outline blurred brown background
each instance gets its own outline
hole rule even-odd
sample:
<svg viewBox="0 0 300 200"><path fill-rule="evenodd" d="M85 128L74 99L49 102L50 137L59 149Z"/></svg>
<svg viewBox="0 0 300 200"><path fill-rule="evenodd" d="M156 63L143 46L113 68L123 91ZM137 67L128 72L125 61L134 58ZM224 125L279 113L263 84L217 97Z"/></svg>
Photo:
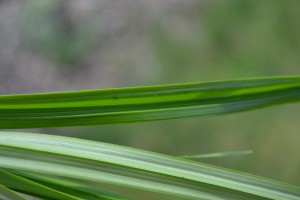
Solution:
<svg viewBox="0 0 300 200"><path fill-rule="evenodd" d="M236 0L163 0L23 0L0 0L0 94L61 91L174 83L211 81L262 76L300 75L300 0L250 0L246 1ZM33 130L24 131L58 134L124 145L174 155L180 155L249 149L254 149L254 154L240 157L207 159L201 161L283 181L300 186L300 142L299 104L292 104L243 113L216 117L186 119L125 125ZM103 186L111 190L130 195L138 199L175 199L168 196L112 186Z"/></svg>

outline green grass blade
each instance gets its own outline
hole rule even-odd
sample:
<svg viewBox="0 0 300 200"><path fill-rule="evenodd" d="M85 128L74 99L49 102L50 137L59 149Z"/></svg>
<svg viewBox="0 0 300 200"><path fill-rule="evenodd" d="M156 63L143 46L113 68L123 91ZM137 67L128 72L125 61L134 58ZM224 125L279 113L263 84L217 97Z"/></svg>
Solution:
<svg viewBox="0 0 300 200"><path fill-rule="evenodd" d="M3 200L26 200L26 199L18 195L18 194L4 186L0 184L0 199Z"/></svg>
<svg viewBox="0 0 300 200"><path fill-rule="evenodd" d="M241 156L248 155L253 153L253 150L241 150L239 151L231 151L219 152L203 154L195 155L189 155L179 156L182 158L190 159L194 159L211 158L217 158L226 157Z"/></svg>
<svg viewBox="0 0 300 200"><path fill-rule="evenodd" d="M137 122L170 119L177 118L223 114L255 109L282 103L295 102L300 100L300 77L278 77L276 78L267 78L227 81L203 83L182 84L170 85L113 89L70 92L36 94L4 95L0 96L0 128L5 129L11 128L15 129L22 128L56 127L94 125Z"/></svg>
<svg viewBox="0 0 300 200"><path fill-rule="evenodd" d="M129 198L120 197L114 194L97 189L81 184L55 177L50 177L39 175L32 173L26 173L13 170L9 170L5 171L1 170L0 173L0 184L13 189L21 192L27 194L38 197L43 197L43 199L49 199L72 200L81 200L85 199L94 200L124 200Z"/></svg>
<svg viewBox="0 0 300 200"><path fill-rule="evenodd" d="M47 176L34 173L30 173L8 170L11 171L17 175L36 182L56 190L79 197L83 199L94 200L129 200L129 198L125 197L109 192L85 185L86 184L79 183L72 181L56 177Z"/></svg>
<svg viewBox="0 0 300 200"><path fill-rule="evenodd" d="M36 195L44 197L48 197L53 199L72 200L83 200L80 198L78 198L74 196L66 194L35 182L27 179L8 172L2 171L0 171L0 184L18 191L35 196Z"/></svg>
<svg viewBox="0 0 300 200"><path fill-rule="evenodd" d="M100 163L72 157L55 155L47 153L43 153L35 151L31 151L15 148L7 148L0 146L1 153L7 156L0 156L1 161L0 166L3 167L27 171L31 172L35 172L60 176L85 180L115 184L163 193L179 196L192 199L218 200L225 199L241 200L260 199L259 197L240 192L227 190L223 188L209 185L201 184L181 178L163 175L157 173L143 171L145 170L122 167L117 165ZM30 154L35 158L25 159L21 157ZM26 163L26 161L30 161L30 163Z"/></svg>
<svg viewBox="0 0 300 200"><path fill-rule="evenodd" d="M300 197L300 189L294 186L255 176L208 165L174 157L108 144L65 137L36 134L22 133L2 132L0 135L0 166L6 168L16 169L81 179L106 182L176 195L197 199L262 199L266 198L280 200L298 200Z"/></svg>

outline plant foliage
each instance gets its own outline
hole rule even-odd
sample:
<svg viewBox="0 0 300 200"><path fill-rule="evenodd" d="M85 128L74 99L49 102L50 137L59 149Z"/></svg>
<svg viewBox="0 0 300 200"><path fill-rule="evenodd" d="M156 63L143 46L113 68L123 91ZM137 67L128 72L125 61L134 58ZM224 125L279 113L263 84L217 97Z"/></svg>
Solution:
<svg viewBox="0 0 300 200"><path fill-rule="evenodd" d="M79 179L89 181L101 182L148 190L193 199L206 199L210 200L231 199L257 199L300 200L300 191L298 187L252 175L184 159L121 146L67 137L3 131L0 135L0 197L4 199L24 199L14 191L45 199L103 199L112 200L128 198L106 192L90 186L73 181ZM128 123L189 117L224 114L260 108L277 104L300 101L300 77L276 77L255 79L156 86L55 93L4 95L0 96L0 128L7 129L73 126L113 124L118 123ZM252 153L246 150L245 152L229 152L213 154L207 157L238 155ZM60 177L71 178L72 180L65 180Z"/></svg>

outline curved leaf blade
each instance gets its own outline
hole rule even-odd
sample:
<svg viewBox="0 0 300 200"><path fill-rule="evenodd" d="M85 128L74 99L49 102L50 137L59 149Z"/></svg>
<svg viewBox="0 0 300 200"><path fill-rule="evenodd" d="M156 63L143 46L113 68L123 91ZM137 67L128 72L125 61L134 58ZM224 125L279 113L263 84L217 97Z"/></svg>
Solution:
<svg viewBox="0 0 300 200"><path fill-rule="evenodd" d="M5 129L52 127L81 126L139 122L210 115L218 115L260 108L277 104L292 102L296 102L300 100L300 77L278 77L274 78L248 79L243 80L170 85L126 88L54 93L36 94L6 95L0 95L0 128Z"/></svg>
<svg viewBox="0 0 300 200"><path fill-rule="evenodd" d="M85 186L85 185L57 178L43 176L32 173L24 173L13 170L8 170L6 171L0 170L0 184L18 191L21 191L22 193L32 195L30 196L42 197L46 199L74 200L81 200L85 199L94 200L123 200L128 199L113 194L93 188Z"/></svg>
<svg viewBox="0 0 300 200"><path fill-rule="evenodd" d="M6 187L5 187L2 185L0 185L0 199L3 200L27 200L22 197L18 195L18 194L11 190Z"/></svg>
<svg viewBox="0 0 300 200"><path fill-rule="evenodd" d="M2 167L30 171L34 170L35 172L97 181L106 182L171 194L197 199L201 198L206 199L262 199L267 198L279 200L296 200L300 198L300 189L297 187L251 175L225 169L174 157L114 145L59 136L55 136L36 134L4 132L0 134L0 166Z"/></svg>
<svg viewBox="0 0 300 200"><path fill-rule="evenodd" d="M253 195L245 194L234 191L224 191L224 188L216 187L211 187L193 182L180 178L175 178L171 176L160 175L152 172L148 173L142 170L129 169L125 167L118 167L117 165L105 164L67 156L54 155L47 153L43 153L35 151L31 151L15 148L9 148L1 146L0 151L7 156L0 156L1 160L0 166L5 168L53 175L92 181L108 183L142 189L184 197L194 199L219 200L226 198L235 200L242 199L260 199L258 198L254 198ZM23 156L30 154L35 158L26 159L22 158Z"/></svg>
<svg viewBox="0 0 300 200"><path fill-rule="evenodd" d="M0 184L10 188L13 188L14 190L23 191L28 194L39 194L37 195L42 196L49 197L54 199L71 200L82 200L79 198L77 198L71 195L66 194L52 189L40 184L29 180L11 173L3 171L0 171Z"/></svg>

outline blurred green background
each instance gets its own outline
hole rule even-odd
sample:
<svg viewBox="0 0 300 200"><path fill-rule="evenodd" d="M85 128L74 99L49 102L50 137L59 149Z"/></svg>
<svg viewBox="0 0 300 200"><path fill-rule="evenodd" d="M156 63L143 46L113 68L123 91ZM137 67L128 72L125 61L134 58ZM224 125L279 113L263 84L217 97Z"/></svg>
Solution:
<svg viewBox="0 0 300 200"><path fill-rule="evenodd" d="M300 1L296 0L184 0L100 0L0 0L0 94L61 91L175 83L211 81L251 77L293 75L300 75ZM186 119L123 125L70 128L23 130L30 132L40 132L71 136L129 146L172 155L181 155L250 149L254 150L254 154L240 157L204 159L203 162L230 168L282 181L300 186L300 131L299 115L300 105L292 104L243 113L215 117ZM175 199L175 197L113 186L101 185L106 188L141 199Z"/></svg>

